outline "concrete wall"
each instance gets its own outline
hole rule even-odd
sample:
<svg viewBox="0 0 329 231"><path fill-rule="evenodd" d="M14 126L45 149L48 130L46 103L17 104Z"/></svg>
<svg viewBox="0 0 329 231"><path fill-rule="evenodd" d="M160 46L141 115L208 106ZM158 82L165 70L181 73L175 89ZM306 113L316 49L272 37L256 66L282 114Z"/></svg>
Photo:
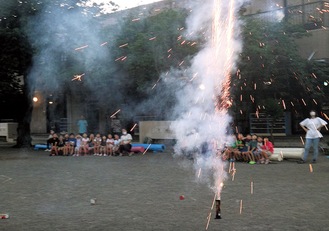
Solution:
<svg viewBox="0 0 329 231"><path fill-rule="evenodd" d="M172 121L140 121L139 124L140 142L143 143L144 139L147 137L154 139L175 139L175 135L170 129L170 128Z"/></svg>
<svg viewBox="0 0 329 231"><path fill-rule="evenodd" d="M46 97L40 92L36 91L33 96L38 98L38 100L37 102L33 102L33 108L31 122L30 126L31 132L32 133L47 133L47 124L46 117L47 119L46 112Z"/></svg>
<svg viewBox="0 0 329 231"><path fill-rule="evenodd" d="M245 14L254 14L256 13L268 11L275 10L282 8L283 8L284 4L284 0L251 0L250 2L246 4L246 10ZM303 4L310 3L318 2L318 0L287 0L288 6L294 6Z"/></svg>
<svg viewBox="0 0 329 231"><path fill-rule="evenodd" d="M70 94L65 97L67 97L66 102L67 112L68 128L68 132L78 133L78 128L77 123L81 116L82 115L84 115L85 110L85 104L84 106L83 101L81 98L78 94Z"/></svg>
<svg viewBox="0 0 329 231"><path fill-rule="evenodd" d="M328 59L329 57L329 30L321 29L317 30L313 30L308 32L312 35L308 37L304 37L300 39L296 40L296 42L299 48L299 52L302 57L304 58L308 58L314 51L316 52L313 58L314 59Z"/></svg>

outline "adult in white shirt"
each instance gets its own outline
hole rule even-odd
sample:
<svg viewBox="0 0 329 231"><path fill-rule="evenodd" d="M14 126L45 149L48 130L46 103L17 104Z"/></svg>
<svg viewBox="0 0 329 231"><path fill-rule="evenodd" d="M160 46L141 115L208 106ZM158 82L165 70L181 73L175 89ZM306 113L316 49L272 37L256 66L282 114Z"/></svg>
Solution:
<svg viewBox="0 0 329 231"><path fill-rule="evenodd" d="M132 155L131 150L132 145L131 144L132 140L132 136L129 133L128 134L126 129L122 129L122 135L120 139L121 141L119 148L120 156L124 155L125 154L129 154L130 157Z"/></svg>
<svg viewBox="0 0 329 231"><path fill-rule="evenodd" d="M321 128L327 124L327 122L320 118L316 116L316 112L311 110L310 114L310 118L308 118L299 123L302 128L303 128L306 133L306 137L305 148L304 154L302 158L298 163L305 163L307 159L309 152L310 149L313 145L313 163L316 163L318 156L318 147L320 139L321 138L323 137L321 133L320 132Z"/></svg>

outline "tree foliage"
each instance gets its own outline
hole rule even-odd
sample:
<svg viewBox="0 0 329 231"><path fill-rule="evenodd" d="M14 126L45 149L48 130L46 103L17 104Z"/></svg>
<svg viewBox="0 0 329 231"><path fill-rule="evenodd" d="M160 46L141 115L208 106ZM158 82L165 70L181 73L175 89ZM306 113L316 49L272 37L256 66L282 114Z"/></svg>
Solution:
<svg viewBox="0 0 329 231"><path fill-rule="evenodd" d="M240 60L238 66L239 70L232 81L233 110L240 111L244 114L239 119L247 119L249 113L263 110L262 104L265 99L274 99L283 109L301 113L305 109L305 105L311 107L318 107L325 94L323 86L319 83L319 79L314 77L313 64L300 57L296 43L296 39L307 35L305 30L297 25L292 25L285 21L279 22L268 22L252 17L254 18L247 18L244 25L242 36L244 43L243 51L240 56Z"/></svg>
<svg viewBox="0 0 329 231"><path fill-rule="evenodd" d="M132 95L143 97L147 96L147 89L150 89L157 81L162 73L164 73L172 67L179 67L182 62L187 65L190 59L198 50L198 46L191 41L184 40L183 33L185 26L185 20L187 16L187 12L183 10L177 10L169 9L158 14L136 21L129 17L122 28L122 32L116 41L117 53L117 57L126 57L117 63L127 75L127 86Z"/></svg>

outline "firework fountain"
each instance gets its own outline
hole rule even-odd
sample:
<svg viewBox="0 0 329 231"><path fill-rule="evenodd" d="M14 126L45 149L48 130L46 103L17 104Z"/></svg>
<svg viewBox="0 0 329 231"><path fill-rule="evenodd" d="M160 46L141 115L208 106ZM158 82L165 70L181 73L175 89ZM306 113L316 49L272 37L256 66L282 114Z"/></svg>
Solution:
<svg viewBox="0 0 329 231"><path fill-rule="evenodd" d="M204 5L203 14L211 8L213 14L205 13L209 15L207 20L203 19L203 24L197 26L203 29L207 40L205 47L196 55L192 61L192 65L188 71L193 77L177 94L178 101L177 110L177 119L172 125L172 129L175 133L178 141L175 150L176 155L184 155L193 156L197 179L206 181L215 194L212 209L216 201L216 218L221 218L220 211L221 190L227 174L225 170L226 165L223 161L220 155L220 151L228 140L230 117L228 114L228 109L231 105L230 92L230 76L234 69L236 60L241 48L241 43L238 39L239 35L238 21L236 19L238 10L241 5L242 1L234 0L225 1L217 0L210 0ZM192 14L188 20L190 27L195 29L198 22L198 15L203 10L199 8L198 12ZM189 33L193 34L197 33L190 29ZM208 226L211 213L208 215ZM204 27L208 24L208 29Z"/></svg>

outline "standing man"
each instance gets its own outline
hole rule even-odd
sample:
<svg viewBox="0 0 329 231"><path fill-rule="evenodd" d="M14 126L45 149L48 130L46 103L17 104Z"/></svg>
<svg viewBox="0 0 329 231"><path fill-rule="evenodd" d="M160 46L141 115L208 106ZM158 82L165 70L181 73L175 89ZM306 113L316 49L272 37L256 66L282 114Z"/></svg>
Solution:
<svg viewBox="0 0 329 231"><path fill-rule="evenodd" d="M302 164L306 162L311 146L313 146L313 158L312 163L316 163L318 155L318 147L320 139L321 138L323 137L321 133L320 132L321 128L327 124L327 122L320 118L316 116L316 112L311 110L310 114L310 118L308 118L304 120L300 123L300 125L306 133L306 136L305 149L303 157L298 163Z"/></svg>
<svg viewBox="0 0 329 231"><path fill-rule="evenodd" d="M85 133L87 133L87 129L88 125L87 119L86 121L83 115L81 115L81 117L79 121L77 123L79 131L80 136L81 135Z"/></svg>

